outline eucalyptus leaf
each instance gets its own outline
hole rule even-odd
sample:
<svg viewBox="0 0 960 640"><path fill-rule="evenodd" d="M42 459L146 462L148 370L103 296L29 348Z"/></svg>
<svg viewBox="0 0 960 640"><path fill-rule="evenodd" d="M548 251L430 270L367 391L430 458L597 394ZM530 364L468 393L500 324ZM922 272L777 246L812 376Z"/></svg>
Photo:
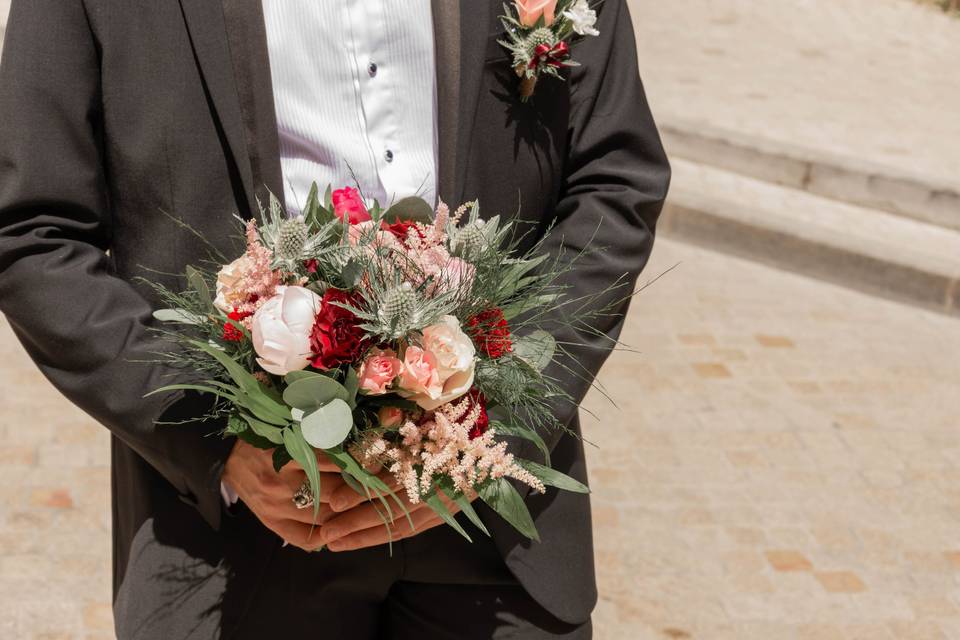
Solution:
<svg viewBox="0 0 960 640"><path fill-rule="evenodd" d="M429 204L421 198L415 196L411 196L402 199L393 204L383 215L383 219L389 223L401 221L410 221L419 222L427 224L432 223L434 219L434 214L433 210Z"/></svg>
<svg viewBox="0 0 960 640"><path fill-rule="evenodd" d="M509 481L505 478L499 478L488 482L480 488L479 495L482 500L502 517L521 534L539 543L540 538L528 509L521 496Z"/></svg>
<svg viewBox="0 0 960 640"><path fill-rule="evenodd" d="M541 480L545 485L568 491L587 494L591 492L587 486L564 473L532 461L521 459L515 459L515 462Z"/></svg>
<svg viewBox="0 0 960 640"><path fill-rule="evenodd" d="M289 385L301 379L320 376L324 378L324 374L315 371L303 370L297 370L287 373L284 377L285 382Z"/></svg>
<svg viewBox="0 0 960 640"><path fill-rule="evenodd" d="M351 259L342 269L340 275L346 288L351 289L357 286L364 274L365 270L364 264L359 260Z"/></svg>
<svg viewBox="0 0 960 640"><path fill-rule="evenodd" d="M529 334L515 339L512 346L512 352L514 356L522 360L537 371L542 371L552 361L556 348L556 342L552 335L543 330L536 330Z"/></svg>
<svg viewBox="0 0 960 640"><path fill-rule="evenodd" d="M353 419L352 412L348 404L341 398L335 398L304 417L301 422L303 436L310 445L319 449L328 449L338 446L347 438L353 426Z"/></svg>
<svg viewBox="0 0 960 640"><path fill-rule="evenodd" d="M345 401L349 399L349 394L346 388L334 379L324 375L304 377L290 384L283 392L283 400L288 405L307 412L325 405L333 400L338 399Z"/></svg>

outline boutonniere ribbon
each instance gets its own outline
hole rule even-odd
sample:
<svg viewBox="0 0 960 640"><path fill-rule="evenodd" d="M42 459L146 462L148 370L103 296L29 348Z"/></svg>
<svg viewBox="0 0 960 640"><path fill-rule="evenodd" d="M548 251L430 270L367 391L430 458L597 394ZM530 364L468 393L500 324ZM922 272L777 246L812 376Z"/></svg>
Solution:
<svg viewBox="0 0 960 640"><path fill-rule="evenodd" d="M546 74L562 80L560 72L562 68L580 65L571 58L570 42L579 37L600 35L595 26L597 20L596 11L587 0L515 0L512 4L504 4L504 13L500 18L506 32L506 38L497 41L512 54L512 66L520 80L520 98L525 102L533 95L539 78Z"/></svg>

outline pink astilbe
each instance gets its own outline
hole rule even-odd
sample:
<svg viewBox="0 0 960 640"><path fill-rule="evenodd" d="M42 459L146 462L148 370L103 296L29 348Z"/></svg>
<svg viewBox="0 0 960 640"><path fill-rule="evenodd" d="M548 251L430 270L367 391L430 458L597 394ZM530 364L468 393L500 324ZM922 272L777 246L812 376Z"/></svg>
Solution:
<svg viewBox="0 0 960 640"><path fill-rule="evenodd" d="M457 401L445 404L426 416L419 422L408 420L399 428L400 442L385 445L381 437L361 444L358 451L360 460L364 465L382 461L405 490L411 503L416 504L428 493L439 476L449 476L456 490L472 496L476 487L489 479L514 478L542 493L546 489L539 479L516 463L513 454L506 452L506 442L496 442L494 428L470 439L470 433L481 415L482 407L465 397Z"/></svg>
<svg viewBox="0 0 960 640"><path fill-rule="evenodd" d="M271 266L273 255L260 241L255 220L251 219L246 224L246 234L247 246L244 265L239 281L233 288L232 294L243 301L235 306L238 312L253 314L270 298L275 295L276 289L283 281L282 273L278 270L274 270ZM252 315L241 322L248 328L251 329Z"/></svg>

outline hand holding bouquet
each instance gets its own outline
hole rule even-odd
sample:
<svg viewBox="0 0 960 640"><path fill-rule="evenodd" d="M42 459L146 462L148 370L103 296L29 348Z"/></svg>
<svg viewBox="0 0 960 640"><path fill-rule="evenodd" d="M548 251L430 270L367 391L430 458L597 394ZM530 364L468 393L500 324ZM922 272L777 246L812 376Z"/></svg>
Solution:
<svg viewBox="0 0 960 640"><path fill-rule="evenodd" d="M558 427L550 406L564 392L542 372L553 359L557 344L536 322L564 303L555 281L559 268L534 250L518 256L513 224L481 219L477 202L451 212L442 202L435 212L422 200L408 197L384 211L377 202L368 207L355 189L327 190L322 202L315 184L301 215L288 218L275 198L257 221L245 221L245 252L213 273L187 268L188 289L179 293L155 285L171 308L156 312L156 317L177 327L165 332L182 347L171 357L198 377L197 383L171 385L159 390L190 389L218 396L214 414L227 417L226 434L272 452L276 470L295 459L309 478L300 498L318 510L320 486L316 452L321 451L342 470L343 479L360 494L381 505L384 523L393 522L392 509L421 502L469 539L446 505L454 503L479 530L487 531L470 502L479 497L525 536L536 539L537 533L521 495L510 479L541 493L547 485L585 493L586 486L547 466L513 456L503 435L534 442L549 466L549 453L537 430ZM406 501L374 472L388 470Z"/></svg>

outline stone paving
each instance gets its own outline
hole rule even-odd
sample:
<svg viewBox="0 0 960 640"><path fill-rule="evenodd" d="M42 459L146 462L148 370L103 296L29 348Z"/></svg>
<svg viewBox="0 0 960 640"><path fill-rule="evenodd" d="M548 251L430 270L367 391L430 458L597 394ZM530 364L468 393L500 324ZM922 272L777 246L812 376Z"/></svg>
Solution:
<svg viewBox="0 0 960 640"><path fill-rule="evenodd" d="M779 0L771 3L746 0L629 0L636 26L641 68L654 110L662 122L704 123L743 133L887 166L904 175L917 174L952 185L958 184L956 170L960 165L960 120L955 113L960 100L957 63L960 58L960 19L908 0Z"/></svg>
<svg viewBox="0 0 960 640"><path fill-rule="evenodd" d="M646 278L680 264L636 300L623 340L641 353L617 353L600 376L619 408L594 394L585 405L598 416L584 421L590 448L601 600L596 615L597 639L868 640L960 638L960 400L955 396L960 380L960 321L666 240L660 240ZM0 638L110 638L111 633L108 440L105 431L68 404L41 378L3 322L0 334Z"/></svg>

